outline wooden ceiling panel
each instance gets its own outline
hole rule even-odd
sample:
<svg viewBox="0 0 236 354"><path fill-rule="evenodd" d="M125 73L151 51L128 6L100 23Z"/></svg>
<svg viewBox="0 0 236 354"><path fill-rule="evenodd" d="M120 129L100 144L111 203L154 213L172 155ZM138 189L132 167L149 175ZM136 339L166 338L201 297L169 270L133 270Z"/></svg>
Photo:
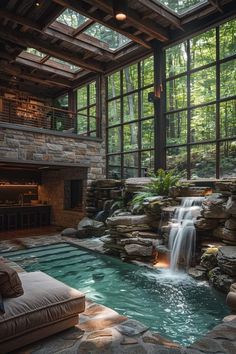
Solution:
<svg viewBox="0 0 236 354"><path fill-rule="evenodd" d="M1 76L5 74L5 85L8 77L11 85L13 75L17 76L18 84L37 91L41 86L54 95L68 87L75 87L78 83L99 73L106 73L129 63L151 52L155 43L166 45L172 43L214 23L236 13L235 0L209 0L209 3L180 17L152 0L127 0L129 8L126 21L120 23L114 19L112 4L112 0L40 0L40 6L35 6L36 0L0 0L0 58L1 64L0 68ZM116 51L111 51L106 43L83 32L96 22L118 32L132 40L133 41ZM90 19L76 29L55 21L67 7ZM51 56L83 68L81 72L75 73L61 70L60 65L49 66L47 60ZM46 54L44 59L34 62L27 54L21 55L19 54L28 47L32 47Z"/></svg>

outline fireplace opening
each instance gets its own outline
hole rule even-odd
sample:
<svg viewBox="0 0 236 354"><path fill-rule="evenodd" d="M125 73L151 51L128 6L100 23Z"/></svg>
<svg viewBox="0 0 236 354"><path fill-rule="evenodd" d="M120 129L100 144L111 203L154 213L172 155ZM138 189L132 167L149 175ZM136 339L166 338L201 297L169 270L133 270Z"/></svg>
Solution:
<svg viewBox="0 0 236 354"><path fill-rule="evenodd" d="M69 210L80 210L82 209L83 199L83 180L77 179L75 180L65 180L64 183L64 209Z"/></svg>

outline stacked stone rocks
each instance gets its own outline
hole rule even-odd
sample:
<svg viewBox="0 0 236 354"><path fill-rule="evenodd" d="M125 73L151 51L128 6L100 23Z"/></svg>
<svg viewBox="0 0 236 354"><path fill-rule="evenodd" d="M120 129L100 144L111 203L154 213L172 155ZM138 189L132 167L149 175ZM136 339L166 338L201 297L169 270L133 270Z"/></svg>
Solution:
<svg viewBox="0 0 236 354"><path fill-rule="evenodd" d="M89 218L94 218L98 212L106 211L110 211L111 206L118 200L121 198L124 186L123 182L119 180L107 179L99 180L94 181L87 187L86 204L86 213ZM105 215L106 217L109 215Z"/></svg>
<svg viewBox="0 0 236 354"><path fill-rule="evenodd" d="M226 212L228 213L229 217L229 218L225 223L222 234L223 242L224 242L231 245L236 245L236 192L234 195L232 192L232 194L229 198L226 205Z"/></svg>
<svg viewBox="0 0 236 354"><path fill-rule="evenodd" d="M153 261L156 255L155 249L157 244L162 242L158 238L158 234L152 231L152 229L149 224L149 218L145 215L132 215L128 213L125 215L121 215L113 217L107 219L107 223L108 229L105 236L101 239L104 243L104 247L109 254L114 254L119 255L122 259L131 260L135 259L142 261Z"/></svg>
<svg viewBox="0 0 236 354"><path fill-rule="evenodd" d="M202 205L201 216L196 219L195 226L198 231L205 231L205 235L203 232L201 236L205 236L208 238L212 238L214 235L220 239L222 234L222 229L228 217L228 212L227 214L226 207L227 197L221 196L217 194L207 198L203 201Z"/></svg>

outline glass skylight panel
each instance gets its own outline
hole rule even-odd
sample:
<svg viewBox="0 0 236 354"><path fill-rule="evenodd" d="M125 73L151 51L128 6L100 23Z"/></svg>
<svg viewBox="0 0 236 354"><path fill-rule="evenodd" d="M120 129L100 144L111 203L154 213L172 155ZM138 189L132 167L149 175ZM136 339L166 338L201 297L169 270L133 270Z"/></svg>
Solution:
<svg viewBox="0 0 236 354"><path fill-rule="evenodd" d="M45 57L47 55L39 51L34 48L27 48L25 52L29 53L40 58L41 59Z"/></svg>
<svg viewBox="0 0 236 354"><path fill-rule="evenodd" d="M74 29L76 29L86 22L88 19L88 18L70 9L66 9L56 20L56 21L73 28Z"/></svg>
<svg viewBox="0 0 236 354"><path fill-rule="evenodd" d="M56 63L60 65L60 68L58 67L60 69L67 71L76 72L81 68L77 66L62 60L54 57L50 57L45 63L47 65L54 66L55 64Z"/></svg>
<svg viewBox="0 0 236 354"><path fill-rule="evenodd" d="M164 5L168 8L173 11L179 15L181 15L200 6L200 5L204 4L208 2L208 0L153 0L157 3L160 3Z"/></svg>
<svg viewBox="0 0 236 354"><path fill-rule="evenodd" d="M130 39L115 31L105 26L98 23L94 23L94 24L87 28L83 33L84 33L97 39L107 44L110 50L114 51L119 49L131 41Z"/></svg>

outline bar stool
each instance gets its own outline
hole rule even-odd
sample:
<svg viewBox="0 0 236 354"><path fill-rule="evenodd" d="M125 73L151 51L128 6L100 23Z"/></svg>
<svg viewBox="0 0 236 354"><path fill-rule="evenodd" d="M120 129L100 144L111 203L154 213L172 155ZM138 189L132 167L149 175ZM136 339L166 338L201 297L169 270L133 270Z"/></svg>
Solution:
<svg viewBox="0 0 236 354"><path fill-rule="evenodd" d="M17 228L17 213L8 213L7 216L7 230L16 230Z"/></svg>

